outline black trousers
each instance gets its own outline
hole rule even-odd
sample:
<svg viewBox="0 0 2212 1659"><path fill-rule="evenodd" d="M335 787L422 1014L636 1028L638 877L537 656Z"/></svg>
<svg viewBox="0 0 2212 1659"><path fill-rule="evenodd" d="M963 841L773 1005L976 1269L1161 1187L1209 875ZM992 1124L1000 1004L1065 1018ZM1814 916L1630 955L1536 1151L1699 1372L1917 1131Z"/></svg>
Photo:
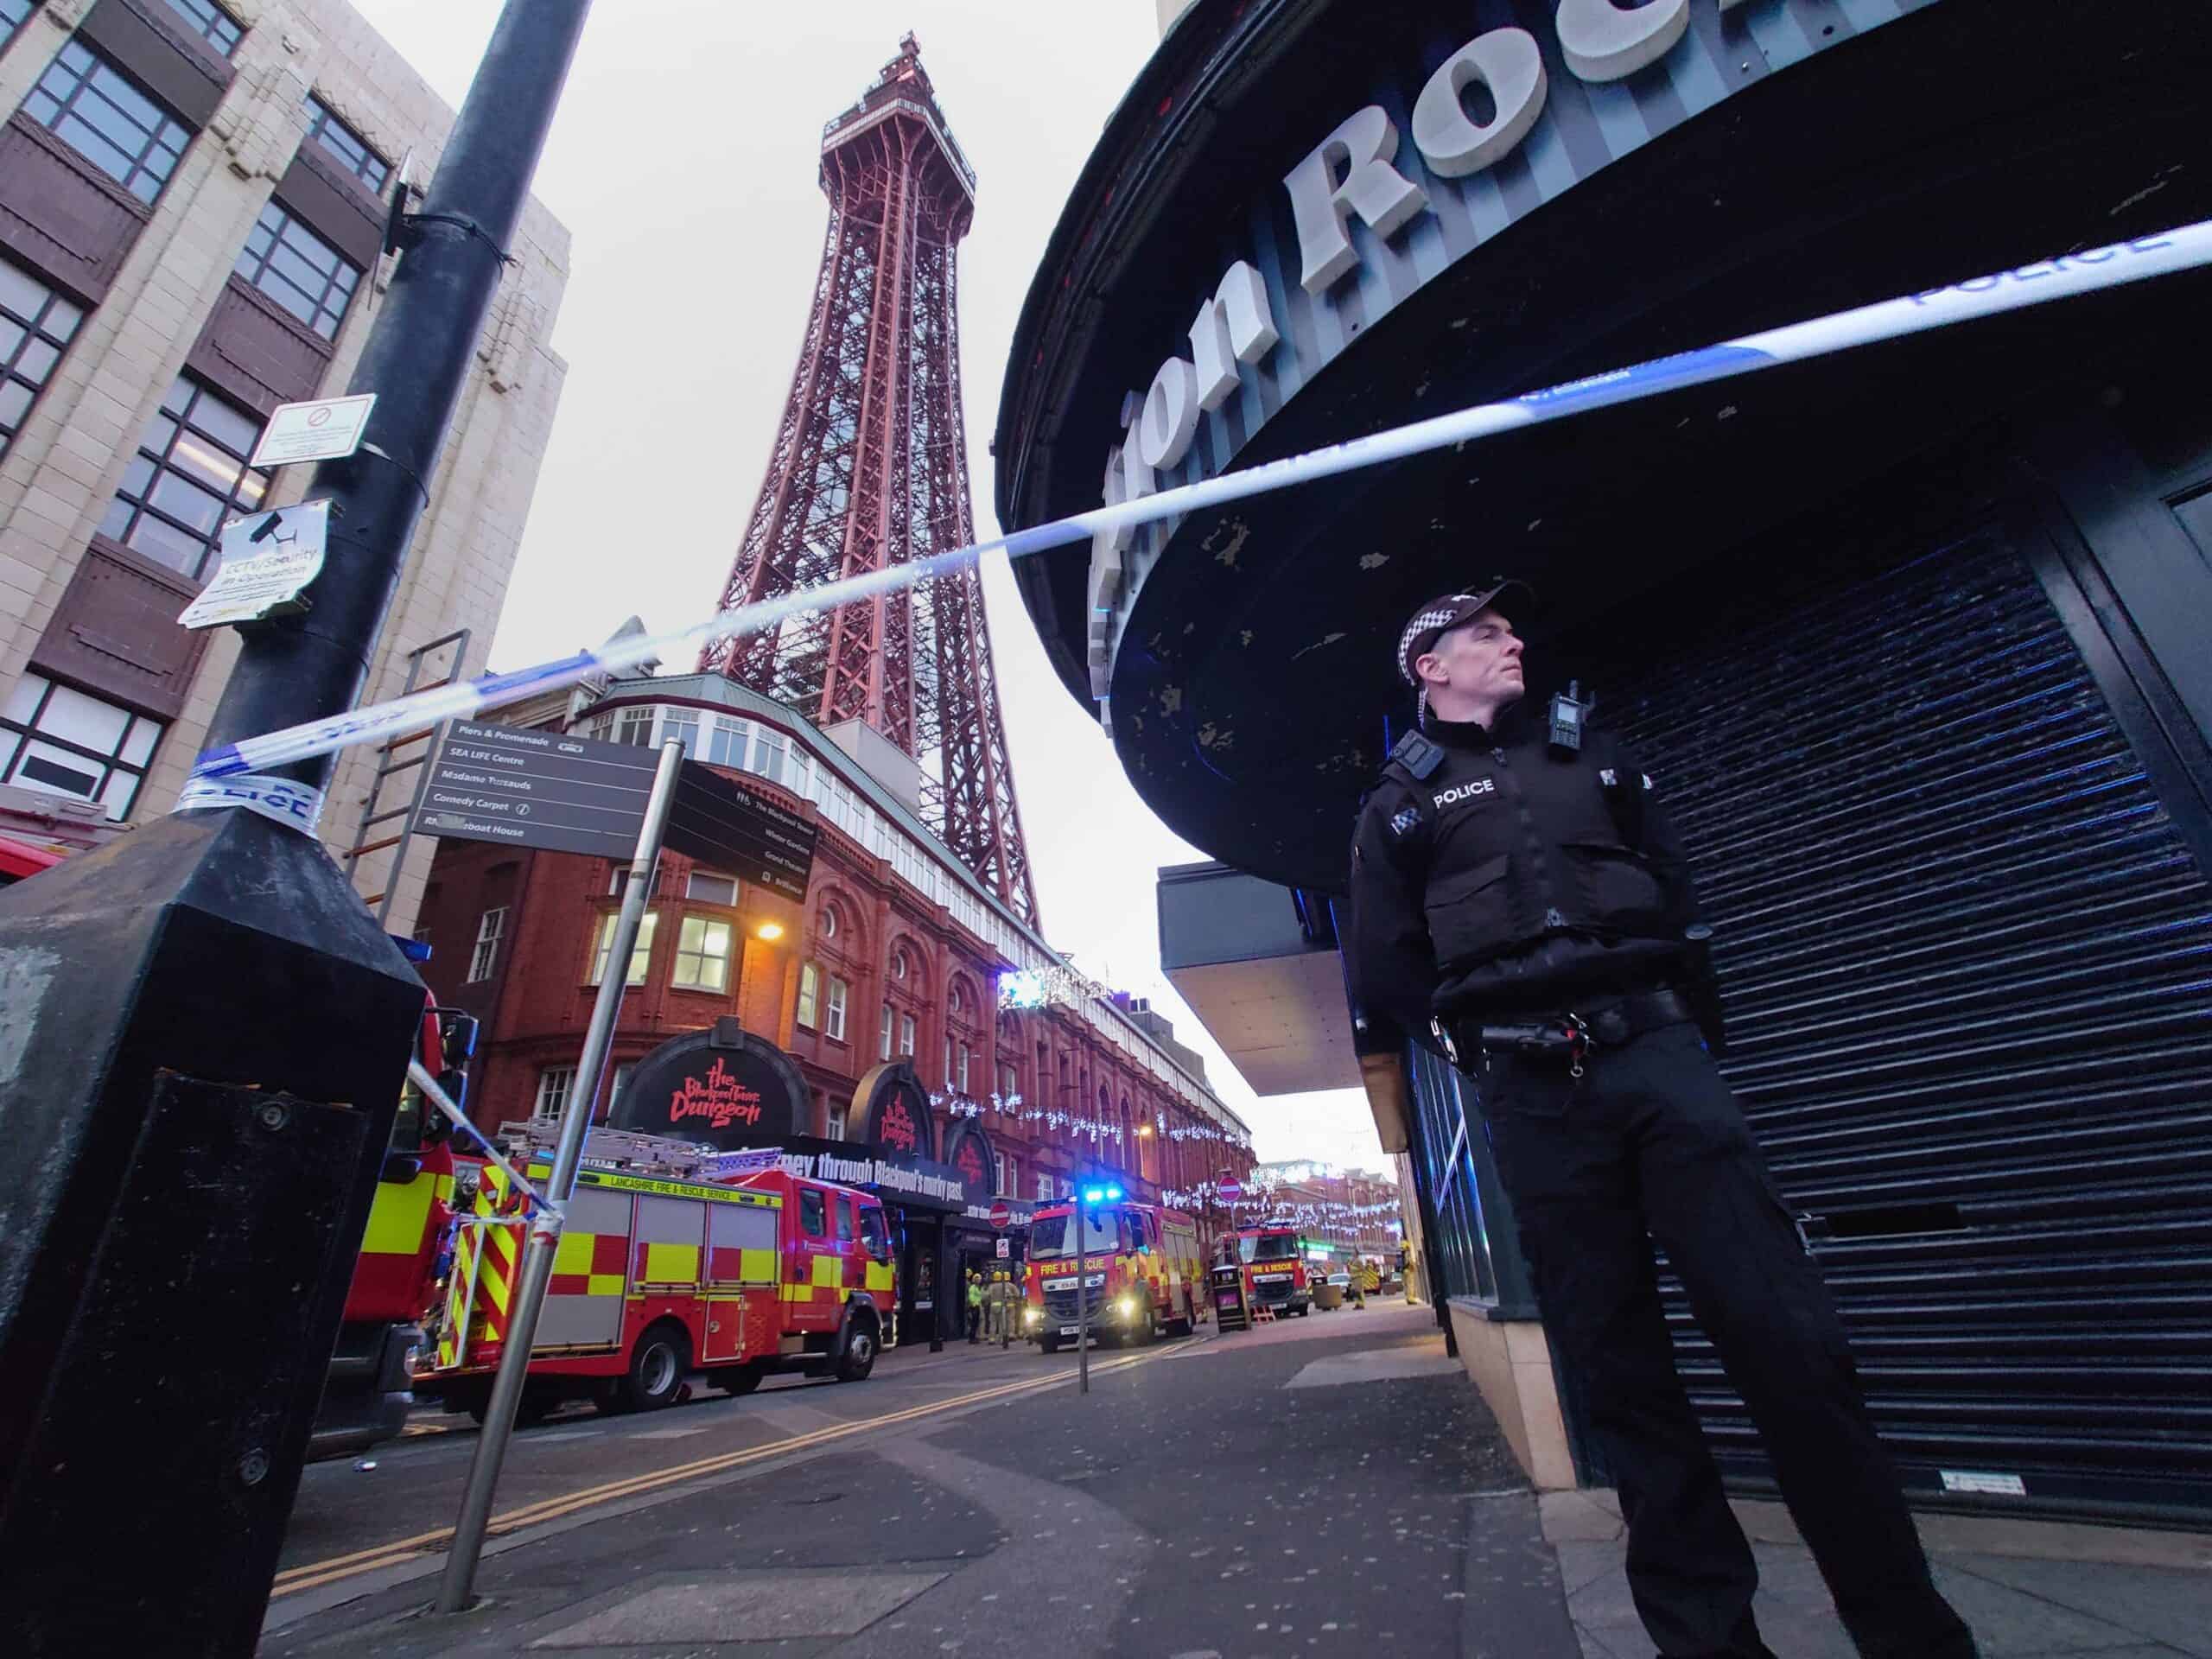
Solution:
<svg viewBox="0 0 2212 1659"><path fill-rule="evenodd" d="M1576 1080L1563 1059L1487 1053L1475 1073L1500 1173L1516 1211L1549 1337L1586 1386L1592 1427L1614 1471L1629 1537L1628 1580L1643 1623L1665 1659L1767 1655L1751 1615L1756 1567L1678 1374L1656 1286L1652 1240L1662 1245L1760 1433L1784 1497L1859 1651L1870 1659L1967 1659L1976 1651L1967 1629L1936 1590L1890 1461L1868 1420L1845 1335L1823 1281L1765 1169L1740 1110L1691 1025L1644 1032L1621 1047L1592 1049Z"/></svg>

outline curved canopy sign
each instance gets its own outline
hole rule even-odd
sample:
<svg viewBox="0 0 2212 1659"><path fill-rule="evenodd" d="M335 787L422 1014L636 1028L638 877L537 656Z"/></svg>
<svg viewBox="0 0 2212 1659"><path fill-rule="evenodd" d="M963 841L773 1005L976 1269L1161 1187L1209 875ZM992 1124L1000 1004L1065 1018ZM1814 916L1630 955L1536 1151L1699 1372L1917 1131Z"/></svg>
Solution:
<svg viewBox="0 0 2212 1659"><path fill-rule="evenodd" d="M610 1126L734 1150L779 1143L800 1130L808 1096L804 1079L796 1065L774 1045L724 1019L710 1030L687 1033L665 1041L639 1062L609 1117Z"/></svg>

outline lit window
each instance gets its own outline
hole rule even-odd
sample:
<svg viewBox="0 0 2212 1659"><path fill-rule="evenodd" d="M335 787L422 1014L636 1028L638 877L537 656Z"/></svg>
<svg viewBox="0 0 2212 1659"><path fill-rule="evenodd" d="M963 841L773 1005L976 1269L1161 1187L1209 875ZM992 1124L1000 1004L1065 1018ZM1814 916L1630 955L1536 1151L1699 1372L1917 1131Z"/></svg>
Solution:
<svg viewBox="0 0 2212 1659"><path fill-rule="evenodd" d="M802 964L795 1020L799 1027L811 1030L817 1027L818 1017L819 974L814 963L809 963Z"/></svg>
<svg viewBox="0 0 2212 1659"><path fill-rule="evenodd" d="M830 978L824 1031L824 1034L832 1039L842 1041L845 1039L847 1006L849 988L846 982L833 975Z"/></svg>
<svg viewBox="0 0 2212 1659"><path fill-rule="evenodd" d="M556 1117L564 1108L575 1084L577 1068L570 1066L541 1068L535 1104L535 1114L541 1118Z"/></svg>
<svg viewBox="0 0 2212 1659"><path fill-rule="evenodd" d="M728 989L732 930L729 922L686 915L682 921L671 982L676 987L719 992Z"/></svg>
<svg viewBox="0 0 2212 1659"><path fill-rule="evenodd" d="M645 981L658 912L649 909L642 914L625 982L630 986L642 985ZM602 982L619 922L619 912L610 912L602 915L594 941L592 967L588 983L596 986Z"/></svg>
<svg viewBox="0 0 2212 1659"><path fill-rule="evenodd" d="M260 431L256 420L188 378L180 376L142 434L138 448L100 527L106 537L196 580L205 573L225 519L257 511L270 485L269 474L245 465Z"/></svg>
<svg viewBox="0 0 2212 1659"><path fill-rule="evenodd" d="M470 983L489 979L495 967L507 915L507 906L487 908L481 915L467 977Z"/></svg>
<svg viewBox="0 0 2212 1659"><path fill-rule="evenodd" d="M910 1057L917 1052L917 1030L915 1017L910 1014L901 1014L899 1052Z"/></svg>
<svg viewBox="0 0 2212 1659"><path fill-rule="evenodd" d="M80 308L11 264L0 261L0 453L3 454L84 316ZM4 41L5 11L0 10L0 41Z"/></svg>
<svg viewBox="0 0 2212 1659"><path fill-rule="evenodd" d="M306 100L309 118L305 141L315 143L339 162L343 169L360 180L374 195L381 196L390 175L389 165L312 92Z"/></svg>
<svg viewBox="0 0 2212 1659"><path fill-rule="evenodd" d="M62 47L22 105L29 117L54 132L146 204L156 200L189 141L188 130L118 68L74 37Z"/></svg>
<svg viewBox="0 0 2212 1659"><path fill-rule="evenodd" d="M686 898L694 901L732 907L737 903L738 884L734 877L696 870L687 879Z"/></svg>
<svg viewBox="0 0 2212 1659"><path fill-rule="evenodd" d="M29 672L20 677L0 712L0 780L50 794L66 795L100 803L111 820L127 817L165 724Z"/></svg>
<svg viewBox="0 0 2212 1659"><path fill-rule="evenodd" d="M325 240L273 200L264 205L234 266L234 272L326 340L334 339L359 282L362 271Z"/></svg>

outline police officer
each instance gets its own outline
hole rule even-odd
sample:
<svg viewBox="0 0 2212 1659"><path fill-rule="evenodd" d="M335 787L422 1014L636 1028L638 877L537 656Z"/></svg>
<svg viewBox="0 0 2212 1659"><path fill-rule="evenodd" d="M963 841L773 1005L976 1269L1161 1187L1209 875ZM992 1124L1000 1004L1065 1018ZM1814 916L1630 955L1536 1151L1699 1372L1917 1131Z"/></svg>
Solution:
<svg viewBox="0 0 2212 1659"><path fill-rule="evenodd" d="M1353 845L1346 950L1356 1004L1443 1050L1474 1082L1499 1173L1515 1209L1549 1335L1583 1382L1629 1529L1628 1579L1643 1622L1664 1658L1770 1656L1751 1616L1757 1569L1674 1364L1650 1243L1661 1244L1759 1430L1783 1495L1861 1654L1891 1659L1967 1659L1973 1637L1936 1588L1887 1457L1868 1421L1839 1317L1710 1054L1725 1052L1719 1011L1684 854L1646 776L1614 739L1583 729L1578 705L1523 712L1522 645L1509 619L1528 590L1501 579L1426 604L1402 631L1396 665L1419 696L1420 727L1397 746L1360 816Z"/></svg>

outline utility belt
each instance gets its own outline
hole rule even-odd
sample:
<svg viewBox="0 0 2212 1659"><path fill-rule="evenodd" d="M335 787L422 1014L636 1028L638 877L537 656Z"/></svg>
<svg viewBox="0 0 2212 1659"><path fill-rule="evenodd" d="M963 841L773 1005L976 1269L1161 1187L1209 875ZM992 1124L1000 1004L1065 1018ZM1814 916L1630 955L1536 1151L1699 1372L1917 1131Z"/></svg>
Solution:
<svg viewBox="0 0 2212 1659"><path fill-rule="evenodd" d="M1533 1015L1519 1022L1488 1021L1469 1016L1437 1015L1431 1027L1453 1065L1465 1070L1485 1052L1507 1053L1566 1064L1572 1077L1583 1076L1585 1059L1592 1047L1620 1047L1647 1031L1694 1020L1696 1015L1686 998L1669 987L1590 999L1561 1014Z"/></svg>

